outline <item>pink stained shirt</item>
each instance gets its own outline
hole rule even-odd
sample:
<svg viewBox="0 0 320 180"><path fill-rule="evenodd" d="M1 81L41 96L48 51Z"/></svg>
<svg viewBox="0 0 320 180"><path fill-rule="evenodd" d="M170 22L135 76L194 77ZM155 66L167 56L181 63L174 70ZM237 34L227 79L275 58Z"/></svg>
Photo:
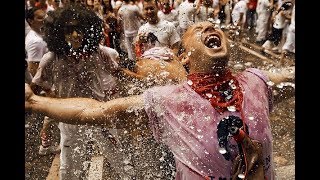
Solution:
<svg viewBox="0 0 320 180"><path fill-rule="evenodd" d="M227 160L218 152L219 148L217 134L217 126L221 119L230 115L235 115L241 117L240 112L226 112L219 114L211 105L209 101L203 98L198 94L185 82L179 85L171 85L151 88L144 92L145 109L149 117L149 125L153 133L155 139L166 144L174 155L176 163L176 180L203 180L205 176L214 176L214 179L225 178L230 180L231 172L232 162ZM265 171L268 180L274 179L274 169L272 152L272 137L269 119L269 113L271 109L271 88L265 83L269 80L257 69L250 68L237 75L241 87L244 95L243 107L244 119L249 128L250 137L263 143L263 151ZM233 157L235 157L237 150L236 142L232 138L230 141L230 149Z"/></svg>

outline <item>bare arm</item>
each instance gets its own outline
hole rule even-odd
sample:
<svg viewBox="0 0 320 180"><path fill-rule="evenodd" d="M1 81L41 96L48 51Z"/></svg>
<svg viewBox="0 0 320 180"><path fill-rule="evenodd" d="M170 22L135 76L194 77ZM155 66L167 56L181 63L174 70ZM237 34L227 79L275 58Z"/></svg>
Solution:
<svg viewBox="0 0 320 180"><path fill-rule="evenodd" d="M290 67L286 68L283 68L276 72L268 71L263 71L269 78L274 84L273 89L274 97L273 101L274 105L279 103L286 99L287 99L294 96L295 94L294 86L282 86L278 87L277 84L282 85L279 83L284 82L290 82L294 81L295 76L295 72L294 67Z"/></svg>
<svg viewBox="0 0 320 180"><path fill-rule="evenodd" d="M143 108L144 104L142 96L133 96L124 98L120 98L116 99L106 102L100 102L92 99L86 98L69 98L63 99L43 97L35 95L32 91L28 84L25 84L25 106L26 110L30 110L36 112L41 113L54 119L57 121L66 123L71 124L94 124L105 125L108 127L125 128L130 126L139 124L140 125L147 123L147 116ZM136 123L137 117L146 117L144 118L139 118L142 122Z"/></svg>
<svg viewBox="0 0 320 180"><path fill-rule="evenodd" d="M295 68L294 66L292 67L282 68L278 70L272 71L271 71L262 70L269 78L273 83L278 84L282 82L289 81L294 81L295 77Z"/></svg>

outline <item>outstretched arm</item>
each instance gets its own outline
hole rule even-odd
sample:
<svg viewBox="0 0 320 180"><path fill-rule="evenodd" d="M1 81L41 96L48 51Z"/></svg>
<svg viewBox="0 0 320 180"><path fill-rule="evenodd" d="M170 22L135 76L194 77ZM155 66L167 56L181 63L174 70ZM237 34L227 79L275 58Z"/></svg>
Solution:
<svg viewBox="0 0 320 180"><path fill-rule="evenodd" d="M105 125L108 127L125 128L137 124L141 125L147 123L147 119L148 119L143 107L144 105L143 101L142 96L133 96L124 98L120 98L116 99L106 102L100 102L92 99L86 98L67 98L63 99L43 97L35 95L28 84L25 84L25 106L26 110L30 110L36 112L41 113L52 118L57 121L66 123L71 124L94 124ZM146 117L144 118L138 118L144 122L136 123L137 117Z"/></svg>
<svg viewBox="0 0 320 180"><path fill-rule="evenodd" d="M294 87L290 86L285 86L278 88L276 88L278 84L282 83L283 82L294 82L295 78L295 69L294 65L293 67L288 67L280 69L276 71L263 71L269 78L270 81L274 83L274 90L276 90L276 93L274 93L274 98L273 103L276 104L280 103L282 101L291 97L295 95Z"/></svg>
<svg viewBox="0 0 320 180"><path fill-rule="evenodd" d="M291 66L293 67L288 67L279 69L274 71L270 71L262 70L264 74L265 73L269 78L271 82L272 81L275 84L279 84L279 83L288 81L290 82L294 81L295 77L295 66Z"/></svg>

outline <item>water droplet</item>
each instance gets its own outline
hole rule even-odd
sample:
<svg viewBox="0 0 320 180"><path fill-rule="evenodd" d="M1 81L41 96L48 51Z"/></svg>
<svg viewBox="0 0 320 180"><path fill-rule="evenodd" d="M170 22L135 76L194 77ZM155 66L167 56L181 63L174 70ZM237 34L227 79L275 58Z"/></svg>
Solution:
<svg viewBox="0 0 320 180"><path fill-rule="evenodd" d="M237 111L236 110L236 107L234 106L231 106L227 107L228 111L233 112Z"/></svg>
<svg viewBox="0 0 320 180"><path fill-rule="evenodd" d="M221 154L225 154L227 152L225 148L219 148L219 153Z"/></svg>
<svg viewBox="0 0 320 180"><path fill-rule="evenodd" d="M159 159L162 163L164 161L164 157L162 157Z"/></svg>
<svg viewBox="0 0 320 180"><path fill-rule="evenodd" d="M253 120L254 118L255 117L251 116L247 118L250 120Z"/></svg>
<svg viewBox="0 0 320 180"><path fill-rule="evenodd" d="M197 135L198 139L202 139L203 137L203 135L198 135L198 137Z"/></svg>
<svg viewBox="0 0 320 180"><path fill-rule="evenodd" d="M234 96L230 95L226 97L226 100L229 100Z"/></svg>
<svg viewBox="0 0 320 180"><path fill-rule="evenodd" d="M212 94L210 93L206 93L206 96L209 98L213 97L212 96Z"/></svg>
<svg viewBox="0 0 320 180"><path fill-rule="evenodd" d="M231 89L233 89L233 90L237 88L235 84L230 84Z"/></svg>
<svg viewBox="0 0 320 180"><path fill-rule="evenodd" d="M187 83L188 85L192 85L194 83L190 80L188 80Z"/></svg>
<svg viewBox="0 0 320 180"><path fill-rule="evenodd" d="M273 86L275 83L271 81L269 81L266 83L270 86Z"/></svg>
<svg viewBox="0 0 320 180"><path fill-rule="evenodd" d="M245 175L243 174L239 174L238 177L242 179L246 178L245 177Z"/></svg>

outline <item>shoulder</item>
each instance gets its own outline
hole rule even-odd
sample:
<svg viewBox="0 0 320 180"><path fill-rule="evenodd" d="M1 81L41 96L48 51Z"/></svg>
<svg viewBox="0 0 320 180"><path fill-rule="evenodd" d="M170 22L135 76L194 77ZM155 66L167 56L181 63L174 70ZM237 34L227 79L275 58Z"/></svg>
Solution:
<svg viewBox="0 0 320 180"><path fill-rule="evenodd" d="M178 99L182 99L187 100L185 94L189 93L190 90L189 89L185 87L186 82L183 82L179 84L175 84L160 86L155 86L144 91L143 93L143 97L146 103L147 102L156 102L161 104L164 102L169 102L167 101L174 102L178 102Z"/></svg>
<svg viewBox="0 0 320 180"><path fill-rule="evenodd" d="M42 39L43 38L38 35L37 34L35 31L31 30L30 30L28 34L26 36L25 41L26 45L36 43L42 43L45 41Z"/></svg>
<svg viewBox="0 0 320 180"><path fill-rule="evenodd" d="M175 28L174 24L172 22L162 19L161 19L159 23L160 26L162 27L166 27L168 29Z"/></svg>
<svg viewBox="0 0 320 180"><path fill-rule="evenodd" d="M255 68L249 68L240 73L240 77L247 77L247 79L248 81L253 78L255 79L257 78L259 79L266 84L267 84L268 80L269 82L269 78L262 70Z"/></svg>

